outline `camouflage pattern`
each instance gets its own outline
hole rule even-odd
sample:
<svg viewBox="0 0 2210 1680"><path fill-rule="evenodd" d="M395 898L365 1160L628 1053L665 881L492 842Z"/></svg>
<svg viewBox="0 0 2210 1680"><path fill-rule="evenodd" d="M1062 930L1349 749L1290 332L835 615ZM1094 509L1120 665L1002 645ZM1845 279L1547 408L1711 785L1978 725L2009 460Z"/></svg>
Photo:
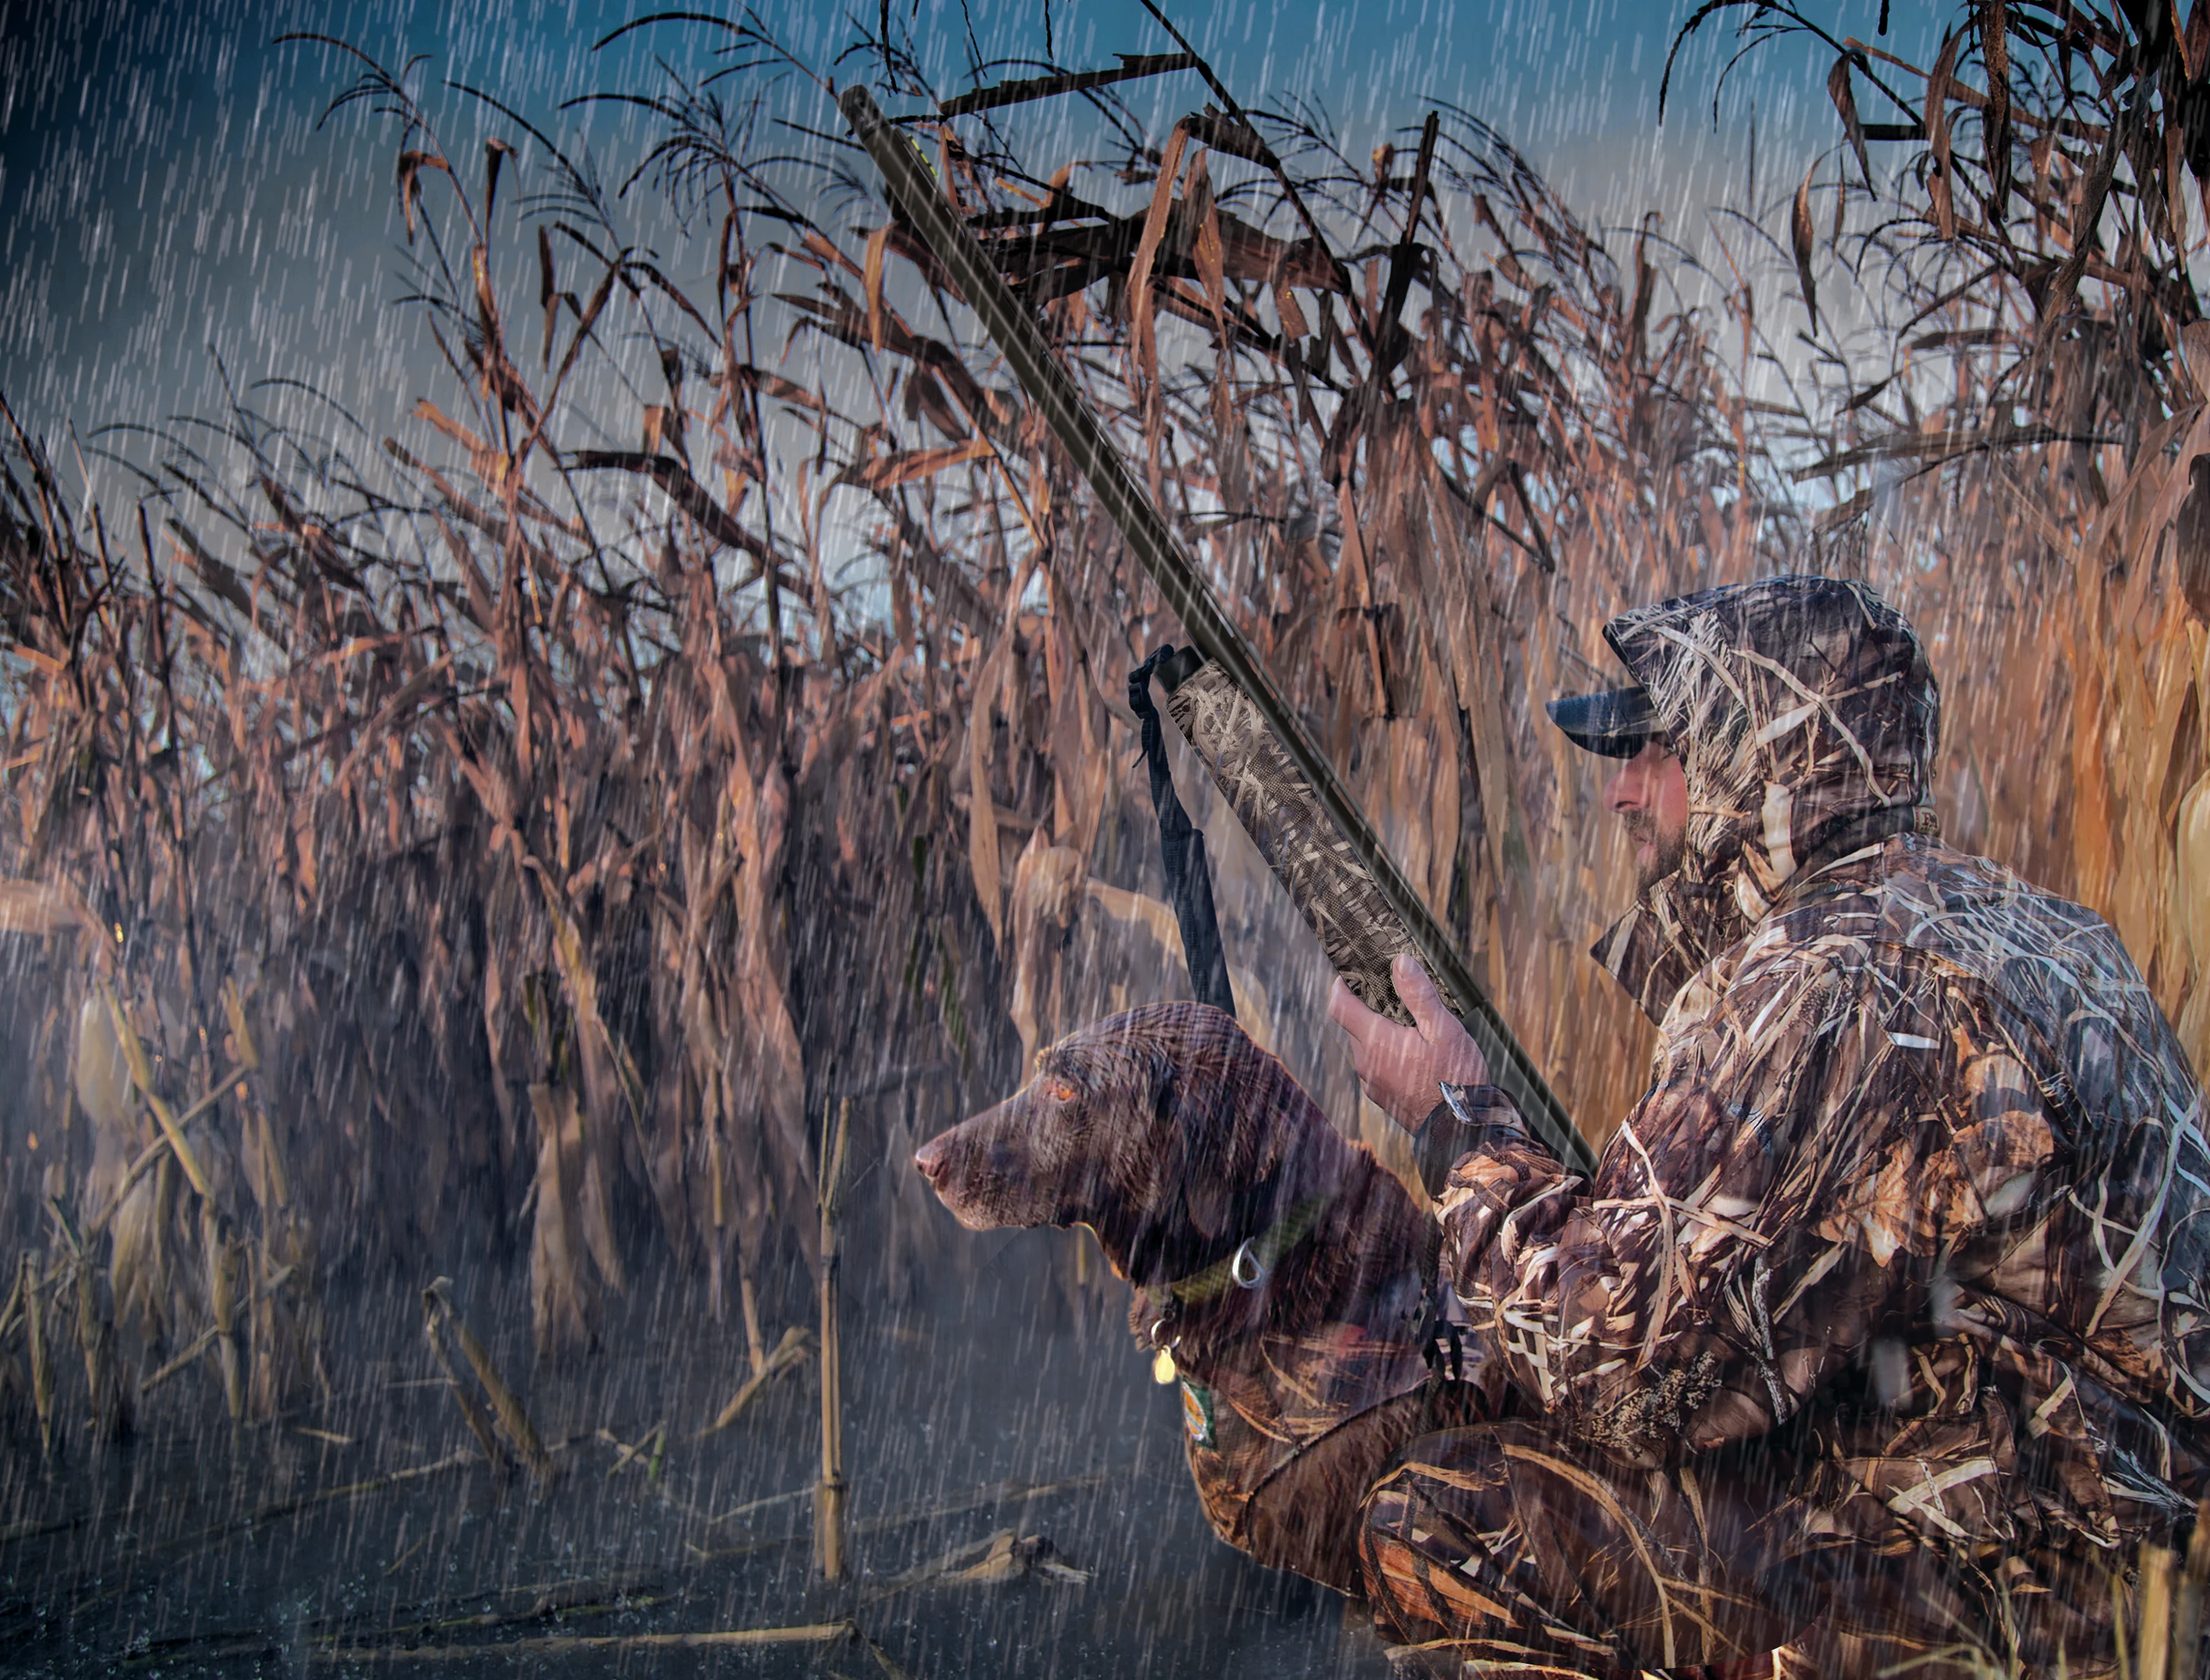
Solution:
<svg viewBox="0 0 2210 1680"><path fill-rule="evenodd" d="M2139 972L2101 919L1935 839L1929 806L1939 695L1915 635L1869 589L1851 581L1778 578L1630 611L1607 630L1684 761L1689 803L1687 856L1596 948L1662 1027L1651 1087L1610 1142L1592 1183L1569 1174L1531 1138L1507 1133L1456 1163L1441 1200L1442 1268L1524 1420L1416 1442L1370 1499L1362 1557L1383 1625L1434 1657L1620 1668L1718 1660L1788 1631L1835 1672L1873 1672L1833 1655L1887 1628L1887 1660L1966 1641L2035 1671L2102 1671L2112 1659L2108 1577L2144 1537L2167 1538L2209 1490L2210 1334L2202 1298L2210 1254L2210 1175L2198 1085Z"/></svg>
<svg viewBox="0 0 2210 1680"><path fill-rule="evenodd" d="M1357 1513L1377 1475L1409 1442L1481 1418L1481 1398L1474 1386L1434 1382L1438 1358L1426 1280L1410 1268L1380 1286L1327 1292L1330 1310L1278 1315L1257 1334L1210 1335L1201 1313L1174 1316L1158 1292L1139 1292L1130 1318L1141 1340L1173 1348L1183 1397L1187 1460L1209 1522L1221 1538L1274 1567L1287 1567L1348 1594L1361 1592ZM1373 1180L1379 1192L1396 1189L1385 1171Z"/></svg>
<svg viewBox="0 0 2210 1680"><path fill-rule="evenodd" d="M2064 1545L2024 1545L1984 1569L1934 1545L1870 1494L1805 1476L1793 1442L1741 1443L1657 1472L1639 1468L1546 1422L1525 1419L1440 1431L1416 1442L1381 1478L1368 1502L1362 1551L1369 1595L1401 1674L1447 1676L1466 1671L1590 1677L1702 1673L1727 1664L1754 1673L1766 1653L1778 1653L1776 1674L1848 1679L1894 1674L1987 1680L2008 1659L2025 1672L2087 1678L2112 1674L2105 1560Z"/></svg>
<svg viewBox="0 0 2210 1680"><path fill-rule="evenodd" d="M1410 937L1376 882L1336 828L1253 702L1217 665L1207 663L1182 681L1168 698L1168 711L1203 762L1256 846L1320 941L1331 964L1366 1007L1405 1026L1410 1015L1395 993L1390 966L1397 954L1413 948Z"/></svg>

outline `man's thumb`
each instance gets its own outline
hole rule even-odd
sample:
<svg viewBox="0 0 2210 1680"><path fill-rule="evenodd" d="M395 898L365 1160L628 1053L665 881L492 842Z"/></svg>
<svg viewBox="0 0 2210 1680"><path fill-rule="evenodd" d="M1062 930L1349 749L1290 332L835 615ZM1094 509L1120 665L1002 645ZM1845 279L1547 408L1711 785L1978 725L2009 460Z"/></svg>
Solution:
<svg viewBox="0 0 2210 1680"><path fill-rule="evenodd" d="M1433 1039L1434 1031L1450 1014L1437 987L1412 953L1402 951L1392 961L1392 977L1398 995L1410 1012L1423 1039Z"/></svg>
<svg viewBox="0 0 2210 1680"><path fill-rule="evenodd" d="M1327 1017L1356 1038L1362 1038L1372 1017L1338 974L1332 982L1326 1009Z"/></svg>

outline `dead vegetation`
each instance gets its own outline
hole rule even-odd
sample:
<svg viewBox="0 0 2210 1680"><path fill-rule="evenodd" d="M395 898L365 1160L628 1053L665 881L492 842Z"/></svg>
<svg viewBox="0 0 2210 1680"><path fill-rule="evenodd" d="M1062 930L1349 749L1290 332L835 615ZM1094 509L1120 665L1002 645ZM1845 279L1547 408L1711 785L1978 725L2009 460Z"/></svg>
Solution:
<svg viewBox="0 0 2210 1680"><path fill-rule="evenodd" d="M1175 627L848 147L773 159L770 88L806 85L764 24L655 23L708 71L637 93L660 133L631 182L686 232L683 263L647 249L596 168L478 94L452 99L506 135L464 156L393 75L322 41L392 133L420 300L453 376L390 434L269 381L207 423L105 434L143 491L118 531L19 426L0 483L0 604L9 648L0 904L19 1002L3 1049L21 1099L4 1166L21 1262L0 1336L41 1436L63 1412L123 1429L134 1399L204 1358L232 1417L272 1417L320 1378L320 1285L338 1268L417 1262L459 1230L527 1250L540 1347L580 1348L652 1243L703 1274L715 1316L743 1325L758 1388L806 1352L762 1319L762 1282L821 1256L815 1116L855 1096L854 1153L901 1160L914 1135L1009 1083L1035 1045L1156 985L1172 916L1147 895L1123 673ZM912 129L1222 593L1585 1127L1600 1135L1639 1087L1648 1031L1582 953L1630 878L1585 764L1538 717L1543 698L1604 680L1600 623L1624 605L1792 564L1863 570L1928 632L1950 701L1951 832L2112 915L2199 1059L2210 1049L2210 785L2203 782L2204 552L2192 472L2210 445L2210 340L2189 280L2210 25L2001 3L1971 8L1932 68L1835 41L1839 137L1782 214L1715 221L1697 262L1654 224L1598 238L1493 129L1454 110L1357 160L1309 112L1242 111L1222 86L1162 136L1144 135L1098 77L1030 77L915 120ZM1309 1064L1319 1032L1301 933L1217 838L1253 911L1228 933L1238 994L1256 1032ZM1035 156L1018 121L1041 99L1082 99L1114 167ZM861 47L893 110L933 99L897 40ZM534 1455L503 1415L480 1417L487 1452ZM1125 75L1211 74L1182 54L1126 61ZM896 1268L927 1239L900 1226L875 1243ZM1819 24L1766 6L1753 32Z"/></svg>

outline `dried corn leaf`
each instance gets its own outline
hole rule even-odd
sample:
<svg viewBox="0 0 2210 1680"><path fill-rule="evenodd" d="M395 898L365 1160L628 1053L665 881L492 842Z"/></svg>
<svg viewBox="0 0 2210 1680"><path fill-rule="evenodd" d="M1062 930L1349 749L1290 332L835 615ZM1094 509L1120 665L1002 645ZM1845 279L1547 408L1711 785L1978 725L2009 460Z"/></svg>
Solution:
<svg viewBox="0 0 2210 1680"><path fill-rule="evenodd" d="M42 936L97 928L97 923L75 891L64 884L35 881L0 880L0 932Z"/></svg>
<svg viewBox="0 0 2210 1680"><path fill-rule="evenodd" d="M2182 798L2177 815L2172 898L2175 917L2190 958L2192 989L2177 1023L2184 1047L2195 1068L2210 1067L2210 775L2195 782Z"/></svg>
<svg viewBox="0 0 2210 1680"><path fill-rule="evenodd" d="M1080 855L1069 847L1049 844L1044 825L1039 824L1016 865L1012 884L1013 978L1009 1012L1021 1039L1021 1067L1032 1063L1041 1032L1039 1009L1046 989L1047 948L1054 928L1063 932L1069 925L1088 875Z"/></svg>
<svg viewBox="0 0 2210 1680"><path fill-rule="evenodd" d="M1815 248L1815 233L1811 219L1810 193L1818 163L1815 160L1801 181L1793 201L1791 214L1791 246L1801 292L1809 318L1812 333L1817 333L1819 323L1819 312L1812 263Z"/></svg>
<svg viewBox="0 0 2210 1680"><path fill-rule="evenodd" d="M1154 266L1168 234L1174 202L1174 190L1188 139L1187 126L1177 123L1164 148L1152 196L1130 266L1128 285L1131 314L1131 349L1140 378L1155 386L1158 375L1151 282Z"/></svg>
<svg viewBox="0 0 2210 1680"><path fill-rule="evenodd" d="M1954 69L1961 38L1947 32L1929 79L1924 103L1924 123L1935 168L1927 183L1937 231L1942 240L1954 240L1957 230L1954 201L1954 166L1948 104L1955 91Z"/></svg>
<svg viewBox="0 0 2210 1680"><path fill-rule="evenodd" d="M1838 57L1829 74L1827 85L1830 98L1842 122L1845 137L1860 166L1862 178L1869 190L1871 176L1863 128L1856 104L1851 75L1851 63L1846 52Z"/></svg>
<svg viewBox="0 0 2210 1680"><path fill-rule="evenodd" d="M987 439L977 437L957 444L883 455L842 473L838 481L872 490L886 490L930 477L954 466L993 455L994 449Z"/></svg>

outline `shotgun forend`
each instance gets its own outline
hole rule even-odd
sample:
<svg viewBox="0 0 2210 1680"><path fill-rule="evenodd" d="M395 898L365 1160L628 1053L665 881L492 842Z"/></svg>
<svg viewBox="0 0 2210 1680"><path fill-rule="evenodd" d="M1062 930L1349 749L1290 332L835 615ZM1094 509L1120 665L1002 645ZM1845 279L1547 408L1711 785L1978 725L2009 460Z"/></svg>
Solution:
<svg viewBox="0 0 2210 1680"><path fill-rule="evenodd" d="M1307 783L1248 697L1209 661L1170 686L1166 708L1211 774L1237 817L1317 936L1334 968L1366 1006L1406 1026L1412 1019L1394 991L1390 965L1398 953L1416 949L1414 941L1349 844L1335 831Z"/></svg>

